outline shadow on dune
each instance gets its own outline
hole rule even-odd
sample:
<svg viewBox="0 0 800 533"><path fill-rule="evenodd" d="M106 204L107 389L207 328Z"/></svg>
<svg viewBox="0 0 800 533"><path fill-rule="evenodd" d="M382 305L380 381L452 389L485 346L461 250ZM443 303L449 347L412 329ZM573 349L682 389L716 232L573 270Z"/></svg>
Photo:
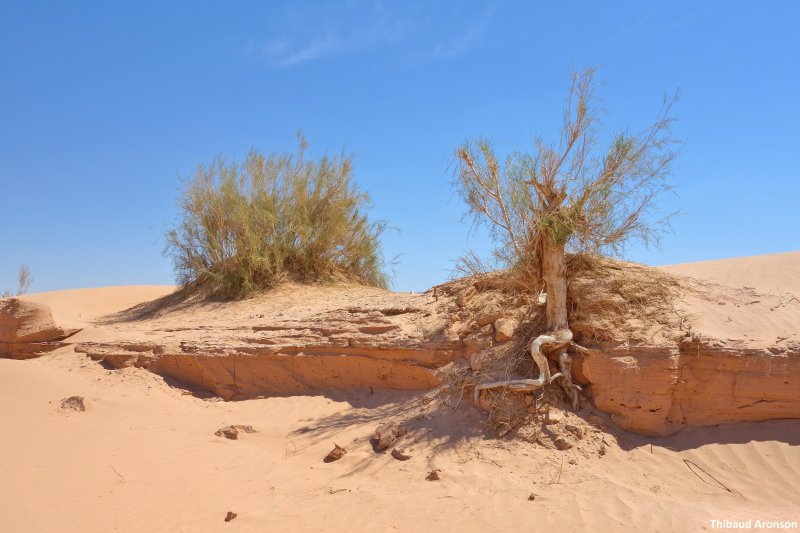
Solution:
<svg viewBox="0 0 800 533"><path fill-rule="evenodd" d="M765 442L772 441L781 442L794 446L800 445L800 419L782 419L756 422L739 422L706 427L698 426L686 427L676 434L666 437L646 437L620 430L617 435L617 441L621 448L627 451L651 445L663 447L675 451L684 451L698 448L711 444L743 444L751 442Z"/></svg>
<svg viewBox="0 0 800 533"><path fill-rule="evenodd" d="M229 300L215 299L191 293L179 288L177 291L150 301L143 302L121 311L101 317L96 323L103 325L110 325L128 322L144 321L158 318L170 313L189 309L207 304L218 304L227 302Z"/></svg>
<svg viewBox="0 0 800 533"><path fill-rule="evenodd" d="M312 420L307 424L293 431L290 436L305 437L313 443L334 442L341 432L355 426L363 429L363 434L345 446L352 449L366 447L369 451L368 456L351 465L341 477L347 477L370 468L394 466L396 460L390 456L393 448L410 449L415 464L425 463L427 469L434 469L438 455L445 452L468 453L470 446L464 447L469 442L490 438L479 418L478 410L464 409L463 405L454 407L451 403L435 401L426 403L426 398L431 398L431 392L388 392L375 393L375 399L346 397L324 394L332 399L345 400L350 403L353 409ZM379 451L375 445L374 430L383 424L403 424L409 432L386 450ZM503 439L491 439L499 443L511 442ZM382 395L388 402L382 403Z"/></svg>
<svg viewBox="0 0 800 533"><path fill-rule="evenodd" d="M354 426L362 426L365 433L350 444L354 449L370 445L373 430L382 424L401 422L409 428L409 435L397 441L397 446L403 448L421 442L424 446L427 465L433 468L437 454L444 452L454 452L460 455L472 453L466 443L478 441L491 442L494 446L511 449L528 447L532 444L510 437L495 437L485 425L485 413L475 408L436 402L426 409L423 401L430 393L408 393L405 400L400 395L387 398L386 402L327 394L325 396L338 401L346 400L354 408L318 419L308 420L307 424L293 431L291 435L308 437L314 443L334 441L339 433ZM800 420L776 420L756 422L744 422L705 427L688 427L669 437L646 437L620 429L608 420L608 424L603 426L604 433L615 440L622 450L627 451L655 446L679 452L697 449L710 444L745 444L751 442L781 442L794 446L800 445ZM375 459L391 453L390 448L384 451L372 451L370 456L356 463L345 477L376 465ZM591 406L576 413L587 421L596 423L599 412ZM394 461L387 458L386 467Z"/></svg>

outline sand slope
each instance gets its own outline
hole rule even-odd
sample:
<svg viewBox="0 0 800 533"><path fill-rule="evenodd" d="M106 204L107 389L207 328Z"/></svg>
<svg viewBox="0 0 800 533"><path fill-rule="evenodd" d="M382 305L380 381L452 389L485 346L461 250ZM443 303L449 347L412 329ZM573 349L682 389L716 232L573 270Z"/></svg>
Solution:
<svg viewBox="0 0 800 533"><path fill-rule="evenodd" d="M661 267L664 271L697 280L698 294L687 297L682 308L685 315L693 324L695 331L705 336L753 348L790 345L800 343L800 252L785 253L701 262Z"/></svg>
<svg viewBox="0 0 800 533"><path fill-rule="evenodd" d="M660 268L667 272L709 281L734 288L749 287L759 292L777 294L792 293L800 298L800 251L706 261L664 266Z"/></svg>
<svg viewBox="0 0 800 533"><path fill-rule="evenodd" d="M544 450L526 442L486 440L469 432L447 413L431 413L430 431L407 445L414 457L404 464L374 452L366 439L386 413L403 405L404 394L355 392L349 397L302 396L228 403L199 400L167 386L160 377L136 368L112 372L67 352L29 361L0 360L0 415L4 429L0 470L0 519L4 531L220 531L223 527L237 531L281 530L306 531L442 530L447 531L554 530L696 531L708 527L710 518L799 519L796 485L800 470L800 421L781 421L689 431L668 439L650 440L626 434L606 438L609 445L605 456L572 450L564 452ZM252 424L259 432L230 442L213 435L215 430L229 424ZM86 413L61 411L60 399L76 394L87 397ZM342 460L327 465L320 461L336 442L351 451ZM429 482L423 479L431 468L442 468L442 481ZM229 509L240 514L235 521L225 525L223 518ZM702 479L692 472L683 459L690 460ZM712 475L733 492L729 492L697 467Z"/></svg>

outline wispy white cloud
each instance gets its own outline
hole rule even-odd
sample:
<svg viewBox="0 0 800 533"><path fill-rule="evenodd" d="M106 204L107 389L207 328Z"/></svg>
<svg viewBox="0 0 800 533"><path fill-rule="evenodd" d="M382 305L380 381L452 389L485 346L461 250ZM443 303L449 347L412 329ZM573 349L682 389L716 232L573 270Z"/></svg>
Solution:
<svg viewBox="0 0 800 533"><path fill-rule="evenodd" d="M443 60L459 56L474 47L484 35L495 11L491 4L471 18L464 10L445 10L431 11L429 4L410 5L389 3L373 2L365 3L360 0L352 0L335 8L324 9L311 13L290 7L279 16L280 23L270 41L259 43L253 40L245 49L246 53L263 58L271 67L288 68L356 52L381 48L394 49L401 57L434 60Z"/></svg>
<svg viewBox="0 0 800 533"><path fill-rule="evenodd" d="M338 47L336 39L332 38L324 38L298 44L292 43L285 39L276 41L263 45L251 45L246 48L248 52L263 56L271 65L278 67L289 67L315 60L334 54Z"/></svg>
<svg viewBox="0 0 800 533"><path fill-rule="evenodd" d="M470 50L481 38L484 34L489 23L493 17L495 12L494 6L490 4L478 18L474 20L469 24L464 32L448 42L443 42L436 45L431 52L432 56L437 59L445 59L457 57Z"/></svg>

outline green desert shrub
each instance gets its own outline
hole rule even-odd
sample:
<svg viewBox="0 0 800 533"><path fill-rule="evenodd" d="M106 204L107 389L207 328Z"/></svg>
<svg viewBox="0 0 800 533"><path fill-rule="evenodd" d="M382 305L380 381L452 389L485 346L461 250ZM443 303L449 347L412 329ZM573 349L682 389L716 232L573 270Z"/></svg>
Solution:
<svg viewBox="0 0 800 533"><path fill-rule="evenodd" d="M387 286L379 240L386 223L369 221L364 211L369 202L368 195L357 187L352 178L353 156L345 154L335 157L307 158L307 144L301 136L299 150L294 154L265 154L254 149L240 162L229 162L221 158L208 165L200 165L192 179L188 181L180 204L183 217L178 227L167 233L167 253L172 256L178 280L186 289L227 297L242 297L257 290L269 288L283 281L313 282L346 279L381 287Z"/></svg>

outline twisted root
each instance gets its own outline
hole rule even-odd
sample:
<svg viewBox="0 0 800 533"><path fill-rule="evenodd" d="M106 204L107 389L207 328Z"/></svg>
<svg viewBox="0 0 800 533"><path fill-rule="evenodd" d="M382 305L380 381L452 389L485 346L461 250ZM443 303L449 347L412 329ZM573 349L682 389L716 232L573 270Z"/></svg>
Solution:
<svg viewBox="0 0 800 533"><path fill-rule="evenodd" d="M523 379L500 381L481 384L475 386L474 397L475 404L479 403L481 391L491 389L504 387L515 392L528 392L537 390L559 378L562 387L570 398L573 409L578 410L578 391L580 387L572 382L571 373L571 359L567 352L567 347L573 347L584 352L588 350L578 345L572 341L573 335L569 329L563 329L551 333L538 336L531 343L530 351L534 364L539 370L539 377L535 379ZM549 353L558 353L559 372L551 376L547 359L542 349Z"/></svg>

